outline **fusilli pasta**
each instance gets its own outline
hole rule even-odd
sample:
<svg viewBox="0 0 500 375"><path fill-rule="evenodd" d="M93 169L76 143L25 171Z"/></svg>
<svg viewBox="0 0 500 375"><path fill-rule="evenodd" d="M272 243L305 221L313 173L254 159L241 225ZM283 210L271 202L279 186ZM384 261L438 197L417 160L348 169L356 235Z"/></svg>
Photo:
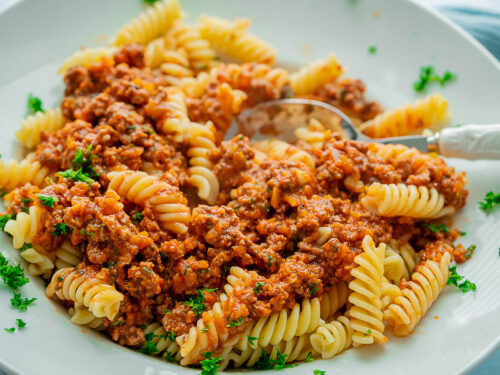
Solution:
<svg viewBox="0 0 500 375"><path fill-rule="evenodd" d="M55 265L57 269L65 268L69 267L76 266L81 263L82 254L67 240L61 245L61 247L56 250L55 255L56 256Z"/></svg>
<svg viewBox="0 0 500 375"><path fill-rule="evenodd" d="M254 148L263 152L267 154L270 158L278 160L288 160L294 162L301 162L303 163L312 169L315 167L315 163L313 157L307 152L286 142L276 139L272 140L267 140L259 141L252 144Z"/></svg>
<svg viewBox="0 0 500 375"><path fill-rule="evenodd" d="M28 148L34 148L40 141L40 136L42 131L53 132L63 127L66 121L62 114L60 107L55 109L47 109L44 114L42 111L21 120L20 125L21 129L16 134L17 138L22 144Z"/></svg>
<svg viewBox="0 0 500 375"><path fill-rule="evenodd" d="M98 48L88 48L78 51L64 61L58 71L58 74L65 74L70 67L76 66L80 66L87 67L91 65L99 62L103 60L109 60L112 66L113 56L117 49L113 47L100 47Z"/></svg>
<svg viewBox="0 0 500 375"><path fill-rule="evenodd" d="M291 86L296 96L297 95L304 95L313 93L324 84L336 81L339 76L343 73L343 67L339 64L335 55L331 54L327 59L320 60L302 68L298 72L291 74Z"/></svg>
<svg viewBox="0 0 500 375"><path fill-rule="evenodd" d="M83 326L100 331L105 329L103 322L104 318L96 318L92 312L87 308L83 305L81 303L75 302L74 307L68 309L68 315L70 316L70 320L73 324Z"/></svg>
<svg viewBox="0 0 500 375"><path fill-rule="evenodd" d="M45 278L49 278L54 267L54 263L45 251L39 246L35 246L27 249L20 252L21 257L28 263L28 270L31 275L35 276L39 276L41 275Z"/></svg>
<svg viewBox="0 0 500 375"><path fill-rule="evenodd" d="M25 159L20 162L13 160L5 163L3 160L0 160L0 187L10 191L10 190L28 183L39 186L43 186L45 178L49 175L50 172L48 168L43 166L37 161L33 161L29 154Z"/></svg>
<svg viewBox="0 0 500 375"><path fill-rule="evenodd" d="M323 324L317 328L310 338L311 344L315 351L321 354L322 358L325 359L331 358L350 347L352 343L353 330L349 318L340 315L337 319L325 324Z"/></svg>
<svg viewBox="0 0 500 375"><path fill-rule="evenodd" d="M160 356L165 359L172 359L178 362L182 359L179 350L179 346L176 342L171 340L171 336L167 334L167 333L163 326L157 323L151 323L144 329L144 333L147 334L153 333L153 338L149 341L154 344L156 349L155 356ZM143 347L147 344L144 344L143 346Z"/></svg>
<svg viewBox="0 0 500 375"><path fill-rule="evenodd" d="M38 206L34 205L29 208L28 213L22 212L18 213L15 220L10 220L6 223L4 231L12 235L14 248L19 249L26 243L31 243L42 225L45 210Z"/></svg>

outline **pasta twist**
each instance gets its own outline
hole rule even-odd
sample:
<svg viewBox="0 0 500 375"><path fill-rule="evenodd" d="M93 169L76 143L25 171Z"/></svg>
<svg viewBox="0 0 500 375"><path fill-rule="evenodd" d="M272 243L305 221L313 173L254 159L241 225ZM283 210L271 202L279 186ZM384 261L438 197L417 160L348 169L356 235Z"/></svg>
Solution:
<svg viewBox="0 0 500 375"><path fill-rule="evenodd" d="M202 96L205 91L212 81L210 74L206 72L200 72L195 78L191 77L180 79L179 86L188 97L193 98L198 98Z"/></svg>
<svg viewBox="0 0 500 375"><path fill-rule="evenodd" d="M314 147L321 147L326 139L331 135L331 131L326 129L322 123L316 119L311 119L307 127L299 127L295 129L294 133L298 140L302 140Z"/></svg>
<svg viewBox="0 0 500 375"><path fill-rule="evenodd" d="M67 240L62 244L60 248L56 250L55 255L56 256L55 265L57 269L65 268L79 265L81 262L82 255L79 250L78 250Z"/></svg>
<svg viewBox="0 0 500 375"><path fill-rule="evenodd" d="M397 240L391 239L389 243L389 247L394 250L397 251L402 258L404 263L403 276L406 280L410 280L410 278L416 266L420 261L419 257L413 247L408 243L403 243Z"/></svg>
<svg viewBox="0 0 500 375"><path fill-rule="evenodd" d="M178 0L164 0L157 1L154 5L150 6L136 18L133 19L119 30L110 43L116 46L122 46L129 43L135 43L146 44L157 37L167 32L171 27L176 19L180 18L182 13L180 5Z"/></svg>
<svg viewBox="0 0 500 375"><path fill-rule="evenodd" d="M195 27L191 27L180 21L176 21L174 25L167 35L171 37L176 41L178 46L184 49L187 53L192 67L197 70L207 69L215 57L215 51L211 48L209 43L201 37L199 30Z"/></svg>
<svg viewBox="0 0 500 375"><path fill-rule="evenodd" d="M45 210L39 206L33 205L29 209L28 213L22 212L18 213L15 220L9 220L6 224L4 230L12 236L14 248L19 249L26 243L32 243L32 242L38 231L42 226L45 214Z"/></svg>
<svg viewBox="0 0 500 375"><path fill-rule="evenodd" d="M403 277L407 280L409 280L408 276L409 274L404 261L401 255L389 245L386 248L385 254L384 267L384 276L391 282L397 284L400 282Z"/></svg>
<svg viewBox="0 0 500 375"><path fill-rule="evenodd" d="M98 48L88 48L78 51L64 61L60 67L57 73L60 74L65 74L71 67L76 66L88 67L89 66L97 63L104 60L108 60L111 66L113 63L113 55L117 52L117 48L111 47L100 47Z"/></svg>
<svg viewBox="0 0 500 375"><path fill-rule="evenodd" d="M46 113L40 112L29 116L21 121L20 124L21 129L16 133L17 138L26 148L34 148L40 141L41 131L53 132L63 127L66 121L60 108L49 109L44 112Z"/></svg>
<svg viewBox="0 0 500 375"><path fill-rule="evenodd" d="M90 312L88 308L77 302L76 302L73 307L68 309L68 315L69 313L71 323L78 325L83 326L100 331L105 329L105 326L103 324L103 318L96 318L92 312Z"/></svg>
<svg viewBox="0 0 500 375"><path fill-rule="evenodd" d="M253 35L247 32L249 21L248 19L238 19L232 22L216 17L202 15L198 27L202 38L208 41L217 51L235 58L244 62L255 62L273 65L276 57L276 49Z"/></svg>
<svg viewBox="0 0 500 375"><path fill-rule="evenodd" d="M155 322L148 325L144 330L145 334L154 333L154 337L149 341L155 344L157 351L153 354L156 356L160 356L168 359L172 358L176 361L180 361L182 357L181 356L179 350L179 345L174 341L172 341L163 326ZM143 347L146 345L144 343Z"/></svg>
<svg viewBox="0 0 500 375"><path fill-rule="evenodd" d="M74 267L60 269L55 272L46 290L46 295L50 298L55 295L58 299L71 301L79 303L88 308L96 318L101 318L105 317L110 320L113 320L119 310L121 302L125 297L113 287L96 278L87 277Z"/></svg>
<svg viewBox="0 0 500 375"><path fill-rule="evenodd" d="M36 246L36 248L32 247L20 252L21 257L28 263L28 270L31 275L35 276L39 276L41 275L45 278L49 278L51 274L52 269L54 268L54 264L46 252L40 247Z"/></svg>
<svg viewBox="0 0 500 375"><path fill-rule="evenodd" d="M174 134L176 141L181 141L184 133L190 122L188 117L188 113L185 101L185 94L179 89L175 87L167 87L167 100L162 104L169 109L165 114L157 123L157 127L160 132L166 134Z"/></svg>
<svg viewBox="0 0 500 375"><path fill-rule="evenodd" d="M286 142L276 139L272 140L266 140L255 142L252 147L265 153L271 158L277 160L288 160L292 162L301 162L314 170L315 164L313 157L307 152Z"/></svg>
<svg viewBox="0 0 500 375"><path fill-rule="evenodd" d="M295 95L301 95L312 94L323 85L327 83L336 81L339 76L343 73L343 67L339 64L335 55L332 54L325 59L317 61L309 65L302 68L297 72L293 73L291 76L291 86Z"/></svg>
<svg viewBox="0 0 500 375"><path fill-rule="evenodd" d="M318 327L315 332L311 335L310 340L312 346L314 350L321 354L322 358L327 359L331 358L350 347L352 343L353 329L352 330L350 320L345 316L341 316L329 323L325 324Z"/></svg>
<svg viewBox="0 0 500 375"><path fill-rule="evenodd" d="M386 184L374 183L366 188L366 192L359 201L364 207L378 215L391 217L396 216L405 216L419 218L436 218L453 213L455 208L449 206L445 207L445 200L443 195L439 193L434 187L430 189L424 186L419 186L400 184Z"/></svg>
<svg viewBox="0 0 500 375"><path fill-rule="evenodd" d="M187 200L177 188L161 180L155 176L151 176L144 172L132 171L127 171L109 172L108 175L110 182L107 188L115 191L121 197L143 207L146 203L150 204L162 228L179 234L187 231L190 218L190 210L187 204Z"/></svg>
<svg viewBox="0 0 500 375"><path fill-rule="evenodd" d="M396 297L400 296L401 292L400 288L396 285L392 284L384 277L382 283L381 292L381 296L382 310L385 311L386 307L395 301Z"/></svg>
<svg viewBox="0 0 500 375"><path fill-rule="evenodd" d="M371 236L366 235L362 241L363 253L355 257L354 262L359 266L351 271L353 279L349 284L349 288L353 292L349 295L348 300L352 305L346 314L351 320L351 326L354 331L352 339L354 346L358 346L375 342L382 344L388 339L383 335L384 329L384 325L382 319L381 288L383 279L384 257L386 245L382 243L376 248Z"/></svg>
<svg viewBox="0 0 500 375"><path fill-rule="evenodd" d="M321 303L320 301L321 310L320 315L321 319L326 321L330 320L337 311L344 306L347 300L348 289L345 282L339 281L334 285L327 288L321 297Z"/></svg>
<svg viewBox="0 0 500 375"><path fill-rule="evenodd" d="M450 116L448 109L448 102L441 94L435 93L422 100L418 100L414 103L394 110L384 112L380 114L373 119L362 124L361 127L365 134L371 137L376 138L390 137L407 135L427 128L444 121Z"/></svg>
<svg viewBox="0 0 500 375"><path fill-rule="evenodd" d="M428 260L419 266L412 276L412 281L408 282L408 287L401 291L402 295L395 298L394 303L390 304L384 312L384 319L389 325L394 327L392 332L397 336L405 336L411 333L417 324L440 294L448 279L449 271L450 256L447 252L442 255L440 263L430 260Z"/></svg>
<svg viewBox="0 0 500 375"><path fill-rule="evenodd" d="M183 48L178 48L174 50L165 50L163 53L161 68L163 72L167 75L167 82L171 85L180 86L180 80L185 78L194 76L194 72L190 69L187 52Z"/></svg>
<svg viewBox="0 0 500 375"><path fill-rule="evenodd" d="M144 57L145 62L146 66L152 68L156 68L160 66L163 60L164 53L166 49L166 43L164 37L159 37L149 42L145 48Z"/></svg>
<svg viewBox="0 0 500 375"><path fill-rule="evenodd" d="M189 147L187 154L191 166L188 171L190 177L189 182L198 188L198 196L209 203L214 204L219 193L219 183L213 171L214 165L210 160L210 152L216 148L215 141L215 130L211 121L206 125L202 125L197 123L191 122L187 128L185 137Z"/></svg>
<svg viewBox="0 0 500 375"><path fill-rule="evenodd" d="M9 191L24 184L29 183L42 187L45 179L49 174L50 172L48 168L43 166L37 161L33 161L32 156L28 155L25 159L20 162L13 160L5 163L4 161L0 159L0 188L3 188Z"/></svg>

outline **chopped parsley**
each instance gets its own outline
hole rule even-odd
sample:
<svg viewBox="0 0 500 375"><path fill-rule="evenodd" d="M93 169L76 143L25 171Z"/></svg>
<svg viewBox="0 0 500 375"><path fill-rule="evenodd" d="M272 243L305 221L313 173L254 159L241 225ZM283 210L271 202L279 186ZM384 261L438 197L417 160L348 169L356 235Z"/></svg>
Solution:
<svg viewBox="0 0 500 375"><path fill-rule="evenodd" d="M479 203L480 208L484 211L487 212L494 208L496 206L500 204L500 193L496 194L490 191L490 192L486 193L485 198L481 201Z"/></svg>
<svg viewBox="0 0 500 375"><path fill-rule="evenodd" d="M203 355L204 359L200 362L200 364L202 368L200 375L215 375L217 371L217 370L220 366L216 364L222 360L222 358L220 357L212 357L212 352L204 352Z"/></svg>
<svg viewBox="0 0 500 375"><path fill-rule="evenodd" d="M132 219L133 220L139 222L141 222L143 220L144 216L142 213L138 212L137 212L133 214Z"/></svg>
<svg viewBox="0 0 500 375"><path fill-rule="evenodd" d="M317 369L315 370L313 370L313 374L316 375L325 375L326 371Z"/></svg>
<svg viewBox="0 0 500 375"><path fill-rule="evenodd" d="M169 309L164 309L164 313L167 315L169 315L171 312L171 310Z"/></svg>
<svg viewBox="0 0 500 375"><path fill-rule="evenodd" d="M314 361L314 360L312 356L312 352L308 352L308 353L305 359L305 362L310 362Z"/></svg>
<svg viewBox="0 0 500 375"><path fill-rule="evenodd" d="M145 3L149 5L153 5L159 0L143 0L144 2Z"/></svg>
<svg viewBox="0 0 500 375"><path fill-rule="evenodd" d="M314 296L320 289L319 285L318 287L318 282L314 282L310 287L310 296Z"/></svg>
<svg viewBox="0 0 500 375"><path fill-rule="evenodd" d="M270 209L268 205L266 204L265 203L264 208L268 213L270 210Z"/></svg>
<svg viewBox="0 0 500 375"><path fill-rule="evenodd" d="M447 285L453 285L460 289L463 293L466 293L470 291L476 291L476 285L468 280L464 280L463 282L459 282L465 277L460 275L456 272L456 266L452 266L449 270L450 270L450 274L449 278L447 282Z"/></svg>
<svg viewBox="0 0 500 375"><path fill-rule="evenodd" d="M424 223L422 225L430 230L434 233L443 232L443 233L447 233L449 232L449 228L444 224L441 223L436 225Z"/></svg>
<svg viewBox="0 0 500 375"><path fill-rule="evenodd" d="M42 100L38 97L35 96L31 93L29 93L27 101L27 110L28 114L34 114L38 112L40 112L44 113L43 105Z"/></svg>
<svg viewBox="0 0 500 375"><path fill-rule="evenodd" d="M147 341L145 345L140 349L141 352L145 354L154 354L158 352L158 350L155 343L151 341Z"/></svg>
<svg viewBox="0 0 500 375"><path fill-rule="evenodd" d="M21 252L25 251L31 248L32 248L32 244L28 243L24 243L26 244L23 244L21 248L18 250Z"/></svg>
<svg viewBox="0 0 500 375"><path fill-rule="evenodd" d="M166 351L164 357L166 360L173 361L177 362L177 361L172 355L170 351Z"/></svg>
<svg viewBox="0 0 500 375"><path fill-rule="evenodd" d="M448 83L453 81L457 79L457 75L452 73L448 70L444 72L442 76L436 74L435 69L432 65L428 65L430 66L425 66L421 67L420 71L419 78L413 85L415 91L420 92L424 92L429 84L432 82L438 82L441 86L445 86Z"/></svg>
<svg viewBox="0 0 500 375"><path fill-rule="evenodd" d="M267 261L266 263L267 267L270 267L268 268L272 267L274 260L272 256L268 255L267 257Z"/></svg>
<svg viewBox="0 0 500 375"><path fill-rule="evenodd" d="M9 328L4 328L5 331L9 333L13 333L15 330L15 328L13 327Z"/></svg>
<svg viewBox="0 0 500 375"><path fill-rule="evenodd" d="M92 154L92 145L89 145L86 150L85 155L80 148L77 148L73 161L73 170L81 170L90 177L94 178L98 178L100 175L95 170L92 164L92 159L98 156Z"/></svg>
<svg viewBox="0 0 500 375"><path fill-rule="evenodd" d="M54 203L57 203L59 199L48 195L40 194L38 194L37 197L40 202L47 207L51 208L54 207Z"/></svg>
<svg viewBox="0 0 500 375"><path fill-rule="evenodd" d="M476 245L473 245L469 246L466 250L465 254L465 258L470 258L473 254L477 247Z"/></svg>
<svg viewBox="0 0 500 375"><path fill-rule="evenodd" d="M263 286L265 286L265 283L260 281L258 283L257 281L255 288L254 286L253 290L255 294L261 293L260 292Z"/></svg>
<svg viewBox="0 0 500 375"><path fill-rule="evenodd" d="M145 335L145 339L146 341L150 341L156 336L154 332L150 332L146 334Z"/></svg>
<svg viewBox="0 0 500 375"><path fill-rule="evenodd" d="M175 341L176 335L174 332L168 331L164 334L160 336L163 337L161 338L168 339L173 342Z"/></svg>
<svg viewBox="0 0 500 375"><path fill-rule="evenodd" d="M243 318L239 318L239 319L235 321L230 318L229 319L229 323L225 326L228 328L236 327L241 325L242 324L244 320Z"/></svg>
<svg viewBox="0 0 500 375"><path fill-rule="evenodd" d="M254 345L255 341L260 340L258 339L262 339L259 337L247 336L249 344L252 345Z"/></svg>
<svg viewBox="0 0 500 375"><path fill-rule="evenodd" d="M184 303L185 305L190 307L196 315L197 316L201 315L205 310L205 306L204 304L205 298L203 294L202 289L200 289L199 288L197 297L191 297L186 301Z"/></svg>
<svg viewBox="0 0 500 375"><path fill-rule="evenodd" d="M460 236L465 236L467 233L464 231L460 231L459 235L460 233Z"/></svg>
<svg viewBox="0 0 500 375"><path fill-rule="evenodd" d="M21 198L21 200L25 205L29 205L32 201L32 199L28 198Z"/></svg>
<svg viewBox="0 0 500 375"><path fill-rule="evenodd" d="M64 222L56 224L55 224L53 233L52 231L51 234L52 235L56 236L59 235L64 235L72 231L73 229L65 224Z"/></svg>
<svg viewBox="0 0 500 375"><path fill-rule="evenodd" d="M20 265L14 266L9 265L5 257L0 253L0 276L5 284L11 288L16 289L24 285L29 282L29 279L25 277L23 270Z"/></svg>
<svg viewBox="0 0 500 375"><path fill-rule="evenodd" d="M26 298L22 298L22 297L21 293L14 292L14 294L10 301L12 306L20 311L26 311L29 305L33 303L38 299L36 298L32 298L30 299Z"/></svg>
<svg viewBox="0 0 500 375"><path fill-rule="evenodd" d="M144 267L140 267L147 273L150 274L154 273L152 271L147 268L143 266Z"/></svg>
<svg viewBox="0 0 500 375"><path fill-rule="evenodd" d="M124 324L126 322L124 321L115 321L117 322L113 322L112 325L115 326L120 325L120 326Z"/></svg>
<svg viewBox="0 0 500 375"><path fill-rule="evenodd" d="M374 45L372 45L368 47L368 53L373 55L377 53L377 47Z"/></svg>
<svg viewBox="0 0 500 375"><path fill-rule="evenodd" d="M371 329L369 329L364 333L362 334L365 336L367 336L371 334L372 333Z"/></svg>
<svg viewBox="0 0 500 375"><path fill-rule="evenodd" d="M14 219L13 215L11 214L3 214L5 215L0 215L0 227L2 230L3 231L5 230L5 226L8 221Z"/></svg>
<svg viewBox="0 0 500 375"><path fill-rule="evenodd" d="M16 319L16 321L18 329L19 330L23 329L23 328L28 324L25 322L21 319Z"/></svg>
<svg viewBox="0 0 500 375"><path fill-rule="evenodd" d="M84 182L90 185L95 181L93 179L89 177L88 173L83 172L81 168L77 170L69 169L63 172L58 172L58 175L65 178L74 180L75 181L79 181Z"/></svg>
<svg viewBox="0 0 500 375"><path fill-rule="evenodd" d="M5 196L8 192L4 189L0 189L0 198ZM0 157L1 159L1 154Z"/></svg>
<svg viewBox="0 0 500 375"><path fill-rule="evenodd" d="M208 333L208 329L209 330L206 326L205 328L203 328L202 327L201 332L204 334Z"/></svg>
<svg viewBox="0 0 500 375"><path fill-rule="evenodd" d="M80 233L82 235L87 235L92 236L95 234L92 232L90 232L86 230L83 228L81 228Z"/></svg>
<svg viewBox="0 0 500 375"><path fill-rule="evenodd" d="M272 359L265 351L264 349L261 349L261 355L255 366L256 369L261 370L267 370L272 369L277 370L294 367L294 365L290 364L286 364L286 360L287 354L283 355L278 348L276 355L276 359Z"/></svg>

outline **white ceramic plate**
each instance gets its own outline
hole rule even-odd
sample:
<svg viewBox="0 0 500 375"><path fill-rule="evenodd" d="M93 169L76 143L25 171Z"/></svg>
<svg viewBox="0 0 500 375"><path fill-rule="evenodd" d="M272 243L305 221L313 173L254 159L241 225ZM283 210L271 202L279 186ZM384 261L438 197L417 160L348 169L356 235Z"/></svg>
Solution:
<svg viewBox="0 0 500 375"><path fill-rule="evenodd" d="M293 68L334 51L347 68L349 77L360 77L366 82L370 96L390 108L416 99L412 86L422 65L434 64L440 72L448 68L459 75L458 81L440 91L448 98L453 114L452 123L500 123L500 66L484 49L454 25L406 0L300 0L274 1L266 0L210 1L186 0L181 3L193 22L202 11L224 17L245 16L251 18L253 31L280 49L279 62ZM500 191L500 162L448 160L458 169L468 172L470 194L467 207L457 218L456 224L468 233L463 242L467 245L475 243L478 250L471 261L458 270L477 284L478 292L467 294L448 288L410 337L402 339L390 337L388 344L349 351L331 360L303 364L285 372L312 374L313 369L327 370L327 375L368 372L374 374L452 374L468 371L500 344L500 258L498 252L500 244L500 210L487 216L477 208L477 203L488 190ZM30 91L41 97L47 107L57 105L63 93L62 79L55 73L61 61L80 47L97 45L142 8L140 0L29 0L21 1L9 0L13 5L0 14L0 140L2 158L19 157L21 153L14 136L19 119L24 116L26 97ZM183 368L125 349L94 333L71 324L60 307L44 298L42 281L35 279L23 289L23 294L40 299L26 313L10 309L10 291L0 286L0 328L13 326L16 318L22 317L28 324L24 331L9 334L0 329L0 368L20 374L146 374L199 373L197 369ZM14 260L19 259L5 235L0 237L1 253ZM369 56L366 48L376 44L379 53Z"/></svg>

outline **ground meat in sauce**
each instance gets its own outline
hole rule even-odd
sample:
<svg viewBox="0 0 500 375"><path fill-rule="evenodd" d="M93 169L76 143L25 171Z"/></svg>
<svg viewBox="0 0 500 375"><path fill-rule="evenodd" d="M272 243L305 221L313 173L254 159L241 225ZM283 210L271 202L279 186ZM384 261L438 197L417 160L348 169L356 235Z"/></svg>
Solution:
<svg viewBox="0 0 500 375"><path fill-rule="evenodd" d="M362 251L361 243L365 235L372 236L376 244L394 239L409 243L419 252L420 260L439 260L444 252L449 252L457 262L465 261L468 253L462 245L453 245L460 232L452 228L444 232L433 232L416 219L404 217L388 218L378 217L361 206L358 199L365 186L374 182L411 184L436 188L450 205L458 209L464 205L467 195L465 174L456 172L441 159L425 157L418 153L403 160L381 160L376 145L346 140L333 133L320 148L299 144L316 161L314 170L300 162L257 158L249 139L241 135L227 141L222 141L235 113L230 100L231 90L242 90L246 96L240 110L264 101L279 98L287 93L287 83L278 87L261 73L263 68L260 64L234 65L221 63L213 72L210 84L201 96L186 99L189 119L202 123L213 121L217 147L207 154L209 164L220 185L216 205L209 205L197 198L191 199L193 191L190 180L188 147L182 136L162 133L161 122L173 113L167 102L168 96L167 79L161 71L144 68L144 48L138 45L128 45L119 50L113 57L87 67L76 66L69 69L64 78L66 89L61 108L69 122L59 131L42 133L33 158L52 171L81 170L91 181L79 181L52 174L43 188L27 184L12 191L5 197L9 205L7 212L15 215L34 206L42 211L43 223L33 239L33 244L42 246L51 257L66 240L82 255L78 271L88 278L97 277L113 286L125 296L114 322L103 320L112 339L123 345L136 347L145 343L144 326L156 322L178 336L185 334L219 300L231 268L237 266L249 272L250 277L236 286L224 307L225 318L234 320L243 319L242 326L231 328L232 333L244 331L250 320L266 316L308 298L321 297L326 288L339 282L350 280L355 256ZM139 206L108 189L107 172L126 169L147 171L189 197L192 213L188 231L179 235L162 229L150 204ZM337 106L359 120L366 121L381 112L380 105L365 98L365 85L359 80L346 80L325 84L313 96ZM37 197L39 193L56 199L53 207L44 206ZM320 227L332 233L322 244L318 242Z"/></svg>

